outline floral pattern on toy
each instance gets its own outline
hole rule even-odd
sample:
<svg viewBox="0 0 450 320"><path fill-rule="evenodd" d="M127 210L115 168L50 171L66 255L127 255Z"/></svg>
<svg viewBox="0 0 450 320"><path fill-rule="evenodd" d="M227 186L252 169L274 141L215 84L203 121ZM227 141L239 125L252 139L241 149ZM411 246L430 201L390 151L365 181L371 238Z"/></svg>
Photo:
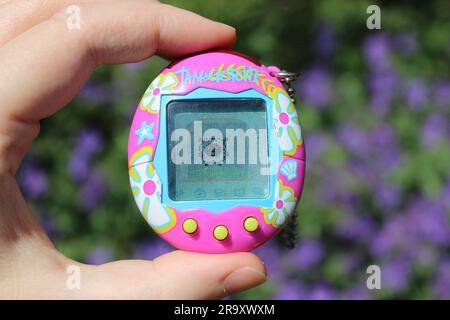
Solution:
<svg viewBox="0 0 450 320"><path fill-rule="evenodd" d="M161 197L161 182L159 177L153 167L153 163L148 160L152 158L152 149L148 147L144 147L134 154L132 158L131 166L129 170L130 183L135 201L147 223L158 233L164 233L171 229L176 223L176 216L174 210L171 208L162 204Z"/></svg>
<svg viewBox="0 0 450 320"><path fill-rule="evenodd" d="M297 198L295 195L294 189L288 186L283 184L281 179L277 181L274 199L274 203L273 207L269 208L261 208L260 210L264 215L264 219L267 224L270 224L276 228L281 228L286 224L288 217L294 212L297 200Z"/></svg>
<svg viewBox="0 0 450 320"><path fill-rule="evenodd" d="M299 118L294 105L286 91L278 87L272 87L272 90L268 94L272 99L274 103L273 116L274 126L279 139L280 147L283 153L288 156L293 156L297 153L298 147L302 145L303 141L299 119Z"/></svg>
<svg viewBox="0 0 450 320"><path fill-rule="evenodd" d="M153 80L145 92L140 102L140 106L141 110L147 111L149 113L159 113L160 108L161 96L165 94L170 94L174 92L174 88L179 82L179 78L173 72L169 72L165 74L161 74Z"/></svg>

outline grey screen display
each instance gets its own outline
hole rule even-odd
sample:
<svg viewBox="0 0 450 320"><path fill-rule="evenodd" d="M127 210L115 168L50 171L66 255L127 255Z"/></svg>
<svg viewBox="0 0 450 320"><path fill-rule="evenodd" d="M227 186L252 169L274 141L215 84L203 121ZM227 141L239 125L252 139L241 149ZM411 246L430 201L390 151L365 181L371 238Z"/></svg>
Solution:
<svg viewBox="0 0 450 320"><path fill-rule="evenodd" d="M267 197L269 192L269 176L264 173L264 168L268 164L261 160L268 157L267 112L265 102L261 99L210 99L208 100L179 100L171 102L167 107L167 121L169 196L172 200L181 201L226 199L263 199Z"/></svg>

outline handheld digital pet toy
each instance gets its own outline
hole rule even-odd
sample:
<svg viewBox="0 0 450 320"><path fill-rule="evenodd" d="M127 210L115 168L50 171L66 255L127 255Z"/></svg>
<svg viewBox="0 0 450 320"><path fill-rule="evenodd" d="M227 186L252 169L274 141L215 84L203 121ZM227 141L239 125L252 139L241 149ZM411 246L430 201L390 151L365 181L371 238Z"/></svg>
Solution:
<svg viewBox="0 0 450 320"><path fill-rule="evenodd" d="M171 64L154 79L145 92L135 113L129 136L128 153L129 176L134 199L145 220L160 237L179 249L207 253L223 253L253 250L271 238L289 221L302 194L305 165L305 150L298 116L294 104L292 89L286 90L282 83L288 84L293 75L274 67L266 67L253 59L233 51L213 51L185 58Z"/></svg>

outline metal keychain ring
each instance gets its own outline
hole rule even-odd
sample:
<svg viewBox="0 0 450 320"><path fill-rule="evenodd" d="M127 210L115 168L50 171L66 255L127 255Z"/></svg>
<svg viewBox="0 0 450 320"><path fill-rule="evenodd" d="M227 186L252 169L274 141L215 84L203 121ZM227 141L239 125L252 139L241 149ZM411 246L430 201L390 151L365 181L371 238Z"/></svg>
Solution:
<svg viewBox="0 0 450 320"><path fill-rule="evenodd" d="M297 79L298 79L299 75L298 73L285 71L283 70L284 71L272 72L270 74L271 76L284 79L289 79L289 81L293 81Z"/></svg>

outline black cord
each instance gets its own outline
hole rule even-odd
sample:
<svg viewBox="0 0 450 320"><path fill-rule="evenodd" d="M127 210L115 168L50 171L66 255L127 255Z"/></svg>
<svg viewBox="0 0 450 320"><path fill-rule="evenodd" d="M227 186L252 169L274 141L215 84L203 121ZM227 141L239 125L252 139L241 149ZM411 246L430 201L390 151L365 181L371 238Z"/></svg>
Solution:
<svg viewBox="0 0 450 320"><path fill-rule="evenodd" d="M298 227L297 218L297 213L295 210L292 215L293 216L290 216L287 224L281 232L280 235L283 246L289 249L293 249L296 247L298 240L298 234L297 225Z"/></svg>

